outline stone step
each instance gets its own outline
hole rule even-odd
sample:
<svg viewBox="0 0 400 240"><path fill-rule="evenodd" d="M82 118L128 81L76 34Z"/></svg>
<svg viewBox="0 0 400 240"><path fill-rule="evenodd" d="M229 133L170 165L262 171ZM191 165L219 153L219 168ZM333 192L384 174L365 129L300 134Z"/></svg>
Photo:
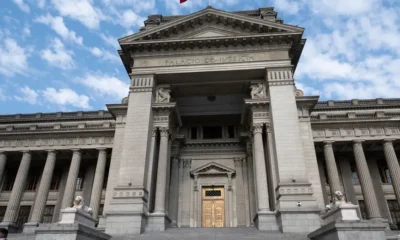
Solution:
<svg viewBox="0 0 400 240"><path fill-rule="evenodd" d="M302 234L283 234L279 232L264 232L260 231L255 228L251 227L250 228L244 227L243 228L239 227L240 228L174 228L168 229L164 232L146 232L139 236L133 237L126 236L122 238L112 238L112 240L307 240L306 235Z"/></svg>

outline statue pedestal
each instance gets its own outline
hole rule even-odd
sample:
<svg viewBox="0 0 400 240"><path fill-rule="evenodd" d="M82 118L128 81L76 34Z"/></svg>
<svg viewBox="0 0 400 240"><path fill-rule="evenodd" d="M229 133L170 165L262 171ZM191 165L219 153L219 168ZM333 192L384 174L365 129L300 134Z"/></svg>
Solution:
<svg viewBox="0 0 400 240"><path fill-rule="evenodd" d="M82 239L91 240L89 239L98 240L107 240L111 239L111 236L102 232L97 230L95 227L97 220L93 218L87 213L81 210L73 208L68 208L61 211L61 221L57 223L53 224L40 224L39 227L35 228L36 240L60 239L67 240L75 240Z"/></svg>
<svg viewBox="0 0 400 240"><path fill-rule="evenodd" d="M346 239L359 240L371 239L378 240L386 240L385 231L386 225L388 225L383 222L378 220L360 220L357 211L358 206L350 203L342 203L335 207L331 210L323 215L322 218L325 224L320 228L309 234L308 238L312 240L348 240Z"/></svg>

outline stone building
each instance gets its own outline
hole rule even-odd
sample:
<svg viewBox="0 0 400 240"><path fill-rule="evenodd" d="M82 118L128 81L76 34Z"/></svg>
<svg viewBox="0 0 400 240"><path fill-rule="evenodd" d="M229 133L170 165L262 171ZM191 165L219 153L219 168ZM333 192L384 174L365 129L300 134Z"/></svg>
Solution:
<svg viewBox="0 0 400 240"><path fill-rule="evenodd" d="M131 80L129 95L119 104L107 104L107 111L91 111L0 115L0 224L18 232L30 232L38 223L58 222L60 209L70 206L75 195L82 195L99 221L97 228L114 236L132 235L150 231L162 231L169 227L183 228L256 226L259 230L308 233L320 227L321 223L320 215L332 198L332 193L341 190L348 201L357 204L363 219L383 219L394 230L400 222L400 169L397 157L398 149L400 106L400 99L381 99L334 101L318 101L319 96L306 96L295 87L294 74L305 43L303 28L283 23L272 7L249 11L227 12L209 7L191 15L177 16L150 15L140 32L121 38L119 54Z"/></svg>

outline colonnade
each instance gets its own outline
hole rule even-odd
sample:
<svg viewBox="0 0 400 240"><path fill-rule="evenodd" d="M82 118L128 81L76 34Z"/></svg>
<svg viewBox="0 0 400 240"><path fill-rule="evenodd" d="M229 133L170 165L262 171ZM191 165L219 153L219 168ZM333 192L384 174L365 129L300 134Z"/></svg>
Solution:
<svg viewBox="0 0 400 240"><path fill-rule="evenodd" d="M367 212L370 219L377 219L382 218L379 208L377 197L374 188L373 183L363 148L363 140L356 140L352 142L353 152L361 188L363 194ZM397 201L400 201L400 167L393 145L393 139L386 139L382 141L385 158L392 178L392 182ZM340 178L333 150L333 141L324 141L324 153L327 170L328 179L332 196L335 191L342 191L341 187Z"/></svg>
<svg viewBox="0 0 400 240"><path fill-rule="evenodd" d="M22 152L22 157L13 186L10 197L3 220L0 225L11 228L16 226L20 205L25 189L32 158L32 151L27 150ZM42 220L52 180L57 159L57 150L46 150L47 156L41 179L36 193L31 216L27 225L37 226ZM93 210L93 217L98 219L103 184L105 175L107 150L106 148L97 148L98 154L96 168L90 201L90 206ZM72 149L73 152L71 162L69 169L61 206L61 209L71 206L75 195L77 181L81 163L82 153L82 149ZM0 152L0 178L2 180L7 159L7 152Z"/></svg>

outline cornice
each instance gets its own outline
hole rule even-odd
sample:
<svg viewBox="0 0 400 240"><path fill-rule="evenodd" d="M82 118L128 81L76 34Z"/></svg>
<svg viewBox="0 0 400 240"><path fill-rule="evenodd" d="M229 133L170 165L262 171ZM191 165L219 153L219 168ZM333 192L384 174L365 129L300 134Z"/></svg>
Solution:
<svg viewBox="0 0 400 240"><path fill-rule="evenodd" d="M392 98L388 99L379 98L375 99L365 99L357 100L359 99L347 100L331 100L318 102L315 108L314 107L314 112L327 111L351 110L368 109L373 109L380 110L378 109L400 108L400 98Z"/></svg>

